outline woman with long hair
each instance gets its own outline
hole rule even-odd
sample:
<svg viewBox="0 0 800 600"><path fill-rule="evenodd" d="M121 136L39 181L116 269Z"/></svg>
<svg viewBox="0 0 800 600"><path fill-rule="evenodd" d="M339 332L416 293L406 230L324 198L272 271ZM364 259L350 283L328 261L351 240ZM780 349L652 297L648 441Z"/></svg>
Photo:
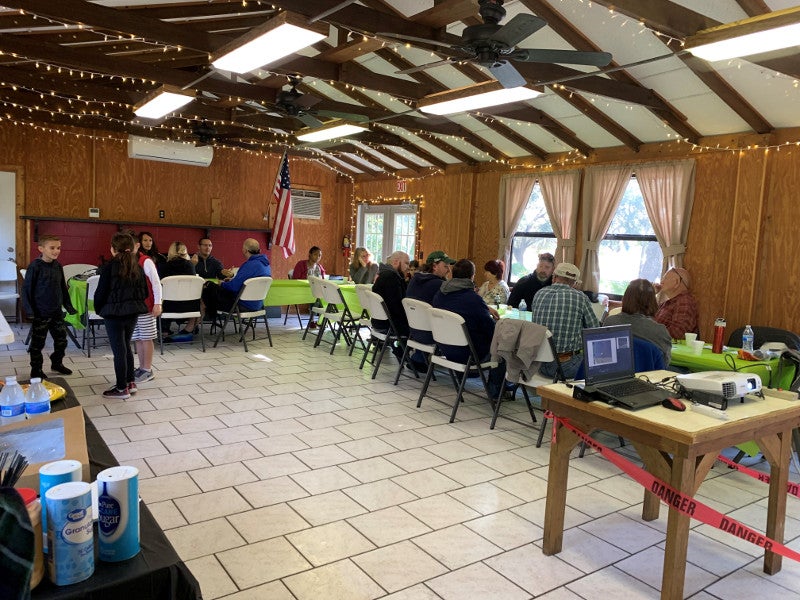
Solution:
<svg viewBox="0 0 800 600"><path fill-rule="evenodd" d="M479 294L488 305L495 305L507 303L510 291L507 284L503 278L505 267L504 261L499 260L491 260L484 264L484 276L485 280L478 291Z"/></svg>
<svg viewBox="0 0 800 600"><path fill-rule="evenodd" d="M138 236L138 239L140 246L139 252L145 255L151 259L157 268L160 268L163 263L167 260L165 256L159 252L153 236L149 231L141 231Z"/></svg>
<svg viewBox="0 0 800 600"><path fill-rule="evenodd" d="M131 346L131 340L138 316L149 312L145 302L148 292L144 274L136 255L134 238L126 233L116 233L111 240L111 249L112 259L104 264L100 269L100 276L94 298L94 307L96 312L103 317L114 359L115 385L102 393L105 398L126 399L136 391L133 354Z"/></svg>
<svg viewBox="0 0 800 600"><path fill-rule="evenodd" d="M378 274L379 266L377 263L372 262L372 256L368 249L361 247L357 247L354 252L352 260L349 266L349 274L354 283L361 284L373 284Z"/></svg>
<svg viewBox="0 0 800 600"><path fill-rule="evenodd" d="M624 293L622 301L622 311L618 314L607 316L603 322L603 326L610 325L630 324L633 336L641 338L651 342L658 346L664 356L665 364L669 364L671 356L672 339L666 327L662 324L655 321L654 317L658 309L655 289L652 283L646 279L635 279L630 282Z"/></svg>

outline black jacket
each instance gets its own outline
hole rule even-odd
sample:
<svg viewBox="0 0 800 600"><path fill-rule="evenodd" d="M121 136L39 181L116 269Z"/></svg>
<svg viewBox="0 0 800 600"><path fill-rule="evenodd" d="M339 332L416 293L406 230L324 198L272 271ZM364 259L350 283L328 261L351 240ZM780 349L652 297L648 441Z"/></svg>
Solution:
<svg viewBox="0 0 800 600"><path fill-rule="evenodd" d="M189 260L180 257L176 257L162 264L157 266L157 269L160 279L171 276L184 275L196 275L195 265Z"/></svg>
<svg viewBox="0 0 800 600"><path fill-rule="evenodd" d="M519 279L512 289L507 304L512 307L518 308L520 302L523 298L526 302L527 310L531 310L532 303L534 295L541 289L552 284L552 276L543 282L539 280L535 272Z"/></svg>
<svg viewBox="0 0 800 600"><path fill-rule="evenodd" d="M223 264L218 259L211 255L208 258L204 259L198 255L198 260L195 266L196 274L205 279L222 279L221 271L224 269Z"/></svg>
<svg viewBox="0 0 800 600"><path fill-rule="evenodd" d="M138 272L138 276L133 279L122 279L120 275L121 265L119 260L113 259L100 268L100 277L94 297L94 303L95 311L104 318L118 318L134 316L148 312L145 300L149 294L144 273L140 268Z"/></svg>
<svg viewBox="0 0 800 600"><path fill-rule="evenodd" d="M48 263L39 257L31 263L27 269L23 287L22 300L26 314L35 318L59 318L63 316L62 306L71 314L75 313L69 297L67 284L64 277L63 268L57 260Z"/></svg>
<svg viewBox="0 0 800 600"><path fill-rule="evenodd" d="M406 279L391 265L380 264L378 276L373 285L372 290L383 298L398 334L402 336L408 336L409 328L407 317L402 303L406 290ZM374 320L373 325L379 329L388 328L388 321Z"/></svg>

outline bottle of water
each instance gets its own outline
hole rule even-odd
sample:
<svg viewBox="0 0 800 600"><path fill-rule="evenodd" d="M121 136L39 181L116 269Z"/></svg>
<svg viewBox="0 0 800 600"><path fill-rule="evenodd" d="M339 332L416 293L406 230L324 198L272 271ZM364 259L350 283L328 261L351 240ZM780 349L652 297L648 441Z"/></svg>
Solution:
<svg viewBox="0 0 800 600"><path fill-rule="evenodd" d="M16 379L16 376L7 376L5 379L5 384L0 395L0 424L5 425L25 420L25 411L24 413L25 398L24 394Z"/></svg>
<svg viewBox="0 0 800 600"><path fill-rule="evenodd" d="M527 310L527 305L525 300L521 299L519 303L518 308L520 318L524 318L525 317L525 313Z"/></svg>
<svg viewBox="0 0 800 600"><path fill-rule="evenodd" d="M742 350L749 352L753 352L754 348L754 333L752 327L748 324L745 328L742 334Z"/></svg>
<svg viewBox="0 0 800 600"><path fill-rule="evenodd" d="M25 395L25 414L28 419L38 415L45 414L50 412L50 398L48 390L43 384L41 378L32 378L30 385Z"/></svg>

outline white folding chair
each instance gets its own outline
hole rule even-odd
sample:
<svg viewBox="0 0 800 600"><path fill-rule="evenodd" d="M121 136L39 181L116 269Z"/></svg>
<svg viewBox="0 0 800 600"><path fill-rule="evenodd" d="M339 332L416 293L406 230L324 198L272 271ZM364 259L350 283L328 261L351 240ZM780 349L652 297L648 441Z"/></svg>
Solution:
<svg viewBox="0 0 800 600"><path fill-rule="evenodd" d="M248 351L246 336L248 329L252 330L253 340L255 340L255 327L259 317L263 317L270 346L273 346L265 308L263 304L273 280L272 277L256 277L245 280L236 298L230 311L217 310L217 319L224 315L224 319L220 326L214 344L215 349L221 337L224 341L226 325L232 317L235 323L238 322L240 330L240 337L239 341L243 343L245 352ZM252 310L239 306L242 301L260 301L260 308Z"/></svg>
<svg viewBox="0 0 800 600"><path fill-rule="evenodd" d="M87 352L87 357L91 357L91 349L96 347L96 339L97 337L95 328L105 323L104 319L95 312L94 305L94 297L100 277L99 274L91 277L87 280L86 297L86 312L84 313L83 322L84 327L83 331L82 346ZM87 344L87 332L91 337L91 344Z"/></svg>
<svg viewBox="0 0 800 600"><path fill-rule="evenodd" d="M430 357L435 351L435 343L420 340L432 339L432 329L429 312L430 304L420 300L409 298L403 298L402 303L409 324L410 332L408 339L406 340L404 353L397 372L394 384L397 385L400 377L412 351L417 350L426 355L426 362L430 363ZM419 378L419 373L411 361L411 366L416 377Z"/></svg>
<svg viewBox="0 0 800 600"><path fill-rule="evenodd" d="M321 300L326 303L314 347L318 346L322 340L325 329L329 328L334 337L331 348L330 354L333 354L336 345L340 337L344 337L345 342L348 346L353 342L351 335L357 326L357 322L350 311L338 285L327 280L318 279L317 284L321 293Z"/></svg>
<svg viewBox="0 0 800 600"><path fill-rule="evenodd" d="M431 355L426 379L417 404L417 408L421 407L422 399L426 394L432 377L435 364L448 369L457 392L449 423L454 421L458 407L462 400L467 379L470 373L478 373L483 384L487 400L493 404L488 382L487 373L490 369L496 367L499 363L492 361L482 362L476 351L463 318L459 315L450 311L430 307L429 312L433 337L436 345L437 352L441 350L443 346L455 346L467 349L468 355L467 361L463 363L447 359L444 355L435 354ZM456 378L455 373L461 373L460 379Z"/></svg>
<svg viewBox="0 0 800 600"><path fill-rule="evenodd" d="M358 300L362 308L362 312L358 319L357 328L354 333L349 349L349 355L352 355L356 345L356 342L361 341L363 350L366 350L363 344L361 337L360 331L363 327L371 331L371 321L368 306L368 300L365 292L372 290L372 284L356 284L355 289Z"/></svg>
<svg viewBox="0 0 800 600"><path fill-rule="evenodd" d="M5 289L0 289L0 301L7 300L15 300L15 319L18 324L21 320L20 303L20 291L17 267L15 262L10 260L0 262L0 285ZM13 291L11 284L13 284Z"/></svg>
<svg viewBox="0 0 800 600"><path fill-rule="evenodd" d="M157 321L160 352L163 356L162 319L185 319L198 318L200 339L203 353L205 350L205 345L202 324L202 314L199 307L204 283L204 279L194 275L180 275L161 278L162 292L162 303L169 301L197 301L199 309L195 311L173 312L162 312Z"/></svg>
<svg viewBox="0 0 800 600"><path fill-rule="evenodd" d="M397 341L405 349L405 337L399 335L382 297L378 294L370 290L363 290L363 295L366 305L362 302L362 308L366 306L371 318L369 339L359 367L362 370L371 349L374 345L375 351L375 356L373 372L371 378L375 379L387 348L392 346L393 342ZM376 328L374 321L386 321L388 325L386 331Z"/></svg>
<svg viewBox="0 0 800 600"><path fill-rule="evenodd" d="M305 340L308 333L314 323L320 324L318 322L320 318L325 312L325 307L323 306L321 282L325 280L311 275L308 279L312 295L315 298L315 302L309 307L309 319L303 334L302 339Z"/></svg>
<svg viewBox="0 0 800 600"><path fill-rule="evenodd" d="M75 263L71 264L63 265L63 270L65 281L69 281L73 277L77 276L92 270L96 271L98 267L95 265L83 263Z"/></svg>
<svg viewBox="0 0 800 600"><path fill-rule="evenodd" d="M515 385L514 392L521 387L533 424L537 422L528 391L529 389L535 394L536 388L541 385L545 385L565 380L561 366L557 359L554 339L549 329L545 332L546 340L539 347L534 359L537 364L556 362L556 375L552 377L546 377L540 374L538 370L530 377L526 379L523 373L517 380L509 379L510 373L506 371L506 380ZM499 413L503 395L503 387L495 401L494 413L489 429L494 429ZM542 442L547 422L545 418L539 428L539 434L536 447L540 447Z"/></svg>

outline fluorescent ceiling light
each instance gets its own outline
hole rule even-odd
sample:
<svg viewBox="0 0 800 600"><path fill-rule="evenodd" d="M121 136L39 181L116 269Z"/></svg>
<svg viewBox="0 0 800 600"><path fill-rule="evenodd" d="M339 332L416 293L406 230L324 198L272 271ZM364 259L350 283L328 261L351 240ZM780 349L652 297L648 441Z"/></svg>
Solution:
<svg viewBox="0 0 800 600"><path fill-rule="evenodd" d="M323 23L308 24L305 18L294 13L283 12L221 48L212 55L212 65L217 69L240 73L246 73L294 53L323 39L328 36L328 26Z"/></svg>
<svg viewBox="0 0 800 600"><path fill-rule="evenodd" d="M310 142L318 142L347 136L369 130L368 127L352 123L340 121L336 121L322 127L314 129L303 129L296 137L299 141Z"/></svg>
<svg viewBox="0 0 800 600"><path fill-rule="evenodd" d="M426 113L438 115L444 115L469 111L514 102L531 99L541 95L539 91L523 86L512 88L504 88L498 81L490 81L484 83L430 95L420 100L416 105L419 110Z"/></svg>
<svg viewBox="0 0 800 600"><path fill-rule="evenodd" d="M800 45L800 6L784 10L777 11L699 31L685 40L684 48L695 56L710 61L717 61L763 53Z"/></svg>
<svg viewBox="0 0 800 600"><path fill-rule="evenodd" d="M157 119L167 115L190 103L195 97L195 92L192 90L184 90L170 86L163 85L151 92L141 101L134 106L134 113L139 117L151 119Z"/></svg>

